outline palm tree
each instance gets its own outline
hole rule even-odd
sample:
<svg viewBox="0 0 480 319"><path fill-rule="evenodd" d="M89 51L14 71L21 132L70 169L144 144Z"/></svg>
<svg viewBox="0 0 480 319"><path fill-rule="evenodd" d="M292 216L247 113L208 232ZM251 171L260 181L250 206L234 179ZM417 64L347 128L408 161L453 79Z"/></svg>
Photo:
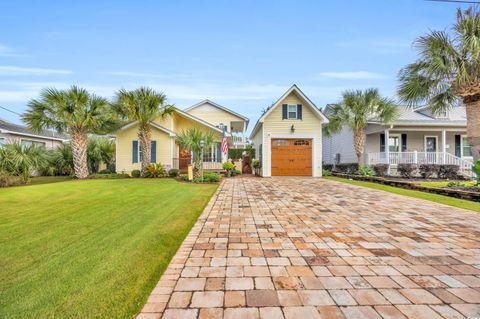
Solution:
<svg viewBox="0 0 480 319"><path fill-rule="evenodd" d="M24 145L17 142L4 145L0 150L0 168L11 173L22 177L24 183L27 183L33 171L41 171L47 163L46 156L46 152L44 146L34 145Z"/></svg>
<svg viewBox="0 0 480 319"><path fill-rule="evenodd" d="M128 91L124 89L119 90L116 94L117 98L114 105L117 112L122 119L131 122L138 121L138 135L142 157L141 167L142 177L146 167L150 162L151 129L150 122L159 117L163 118L173 113L174 109L173 105L166 105L166 95L162 93L159 93L152 89L147 87L141 87L132 91Z"/></svg>
<svg viewBox="0 0 480 319"><path fill-rule="evenodd" d="M458 8L456 22L449 33L445 31L434 31L417 39L414 43L420 54L419 60L408 65L400 71L399 76L401 82L398 92L401 99L411 104L428 102L434 112L445 112L450 108L463 102L466 108L467 124L467 137L472 150L472 154L475 160L480 159L480 14L474 8L463 11Z"/></svg>
<svg viewBox="0 0 480 319"><path fill-rule="evenodd" d="M210 132L204 133L196 128L192 128L184 131L177 135L176 139L176 143L183 148L189 150L193 154L194 174L197 175L200 170L201 158L201 142L203 139L204 145L204 149L208 149L214 144L215 140L213 132L209 131Z"/></svg>
<svg viewBox="0 0 480 319"><path fill-rule="evenodd" d="M60 132L68 132L72 148L75 176L80 179L88 177L87 154L87 136L91 133L103 133L115 124L113 115L109 110L109 102L104 98L90 93L86 90L72 85L69 89L63 90L52 88L43 89L40 94L40 99L33 99L28 104L29 109L22 117L24 122L32 129L36 131L40 131L46 128L52 128Z"/></svg>
<svg viewBox="0 0 480 319"><path fill-rule="evenodd" d="M353 91L346 91L342 93L342 101L338 104L334 104L328 115L330 122L323 128L327 135L338 132L345 126L351 129L354 135L354 145L357 158L360 165L364 164L364 147L365 141L364 136L364 132L369 120L373 119L385 125L390 123L397 117L397 109L393 101L380 95L378 89L371 88L363 91L359 90Z"/></svg>

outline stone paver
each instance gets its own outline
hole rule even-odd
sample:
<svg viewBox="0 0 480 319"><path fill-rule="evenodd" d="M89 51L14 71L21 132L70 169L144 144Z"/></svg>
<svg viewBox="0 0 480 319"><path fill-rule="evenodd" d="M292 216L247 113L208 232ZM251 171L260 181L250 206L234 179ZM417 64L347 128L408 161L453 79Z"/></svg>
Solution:
<svg viewBox="0 0 480 319"><path fill-rule="evenodd" d="M480 214L424 201L321 179L307 178L236 178L225 180L214 195L153 291L138 318L288 318L385 318L455 318L480 317Z"/></svg>

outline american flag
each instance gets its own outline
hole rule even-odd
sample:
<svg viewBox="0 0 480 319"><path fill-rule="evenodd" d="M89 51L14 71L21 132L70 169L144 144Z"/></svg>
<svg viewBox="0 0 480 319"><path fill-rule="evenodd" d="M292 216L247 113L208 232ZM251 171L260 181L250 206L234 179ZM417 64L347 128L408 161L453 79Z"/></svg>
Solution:
<svg viewBox="0 0 480 319"><path fill-rule="evenodd" d="M228 143L226 133L226 127L224 127L223 130L223 134L221 146L222 153L226 158L228 155Z"/></svg>

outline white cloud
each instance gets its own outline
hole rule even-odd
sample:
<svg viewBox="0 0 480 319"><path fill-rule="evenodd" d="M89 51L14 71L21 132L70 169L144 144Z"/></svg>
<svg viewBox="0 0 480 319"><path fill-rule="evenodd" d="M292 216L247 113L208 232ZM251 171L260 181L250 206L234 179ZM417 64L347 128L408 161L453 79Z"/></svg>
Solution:
<svg viewBox="0 0 480 319"><path fill-rule="evenodd" d="M316 79L321 78L326 78L341 79L350 80L373 79L385 79L386 77L385 75L377 73L365 71L350 71L348 72L321 72Z"/></svg>
<svg viewBox="0 0 480 319"><path fill-rule="evenodd" d="M5 57L16 57L25 56L16 52L11 48L5 45L0 43L0 56Z"/></svg>
<svg viewBox="0 0 480 319"><path fill-rule="evenodd" d="M156 78L165 78L168 76L164 75L154 74L146 73L132 72L120 71L116 71L114 72L103 72L102 74L110 75L114 76L129 77L137 77Z"/></svg>
<svg viewBox="0 0 480 319"><path fill-rule="evenodd" d="M58 69L36 68L31 68L12 66L0 66L0 76L13 76L22 75L27 76L52 75L64 75L74 73L70 70Z"/></svg>

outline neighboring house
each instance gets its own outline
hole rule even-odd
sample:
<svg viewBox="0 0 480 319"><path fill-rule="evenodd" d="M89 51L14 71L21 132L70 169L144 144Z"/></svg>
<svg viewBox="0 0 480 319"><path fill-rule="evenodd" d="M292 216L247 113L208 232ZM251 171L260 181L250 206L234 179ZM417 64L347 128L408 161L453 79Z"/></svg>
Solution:
<svg viewBox="0 0 480 319"><path fill-rule="evenodd" d="M55 131L45 130L39 133L28 129L27 127L9 122L2 119L0 119L0 146L8 143L17 142L26 145L32 145L32 144L45 146L47 148L54 148L58 146L67 141L68 141L68 136L54 132Z"/></svg>
<svg viewBox="0 0 480 319"><path fill-rule="evenodd" d="M322 124L328 123L328 119L323 114L314 104L297 86L293 85L269 108L264 112L256 124L250 136L262 165L261 175L265 177L276 176L309 176L322 177Z"/></svg>
<svg viewBox="0 0 480 319"><path fill-rule="evenodd" d="M441 114L434 114L429 106L417 107L399 106L399 117L390 125L384 126L373 118L369 122L365 132L365 162L368 166L381 163L390 164L394 167L400 163L429 164L450 164L459 165L461 170L468 173L472 164L471 150L466 137L466 115L464 107L453 107L448 111ZM345 127L339 133L324 137L323 144L323 161L328 164L339 163L357 163L353 142L353 132ZM323 112L328 116L332 105L327 105Z"/></svg>
<svg viewBox="0 0 480 319"><path fill-rule="evenodd" d="M174 115L158 118L151 122L152 130L151 157L150 162L164 164L167 169L175 168L185 171L193 159L193 154L188 150L183 149L175 143L176 135L190 128L196 128L204 132L213 132L216 140L215 144L204 151L203 162L204 169L211 170L222 170L222 163L228 159L221 153L221 142L225 125L230 149L240 145L232 136L241 136L248 126L248 118L234 112L209 100L206 100L182 111L176 107ZM132 122L121 128L116 134L116 171L129 173L133 170L141 168L141 155L137 133L139 128L136 122Z"/></svg>

